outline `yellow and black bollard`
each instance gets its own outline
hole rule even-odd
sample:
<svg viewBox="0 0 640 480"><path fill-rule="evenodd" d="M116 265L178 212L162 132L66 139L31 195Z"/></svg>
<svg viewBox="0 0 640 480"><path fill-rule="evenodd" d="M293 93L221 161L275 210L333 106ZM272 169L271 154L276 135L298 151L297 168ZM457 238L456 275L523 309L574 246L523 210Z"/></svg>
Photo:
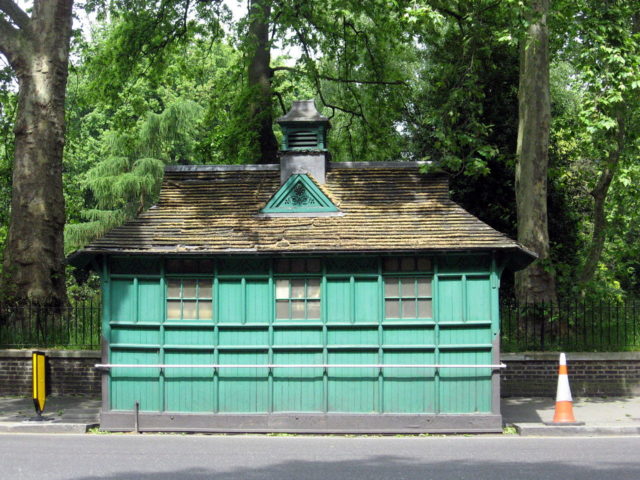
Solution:
<svg viewBox="0 0 640 480"><path fill-rule="evenodd" d="M33 400L36 412L36 416L32 420L40 421L44 420L42 413L45 407L46 399L46 373L45 369L46 365L46 355L42 352L34 351L32 354L32 366Z"/></svg>

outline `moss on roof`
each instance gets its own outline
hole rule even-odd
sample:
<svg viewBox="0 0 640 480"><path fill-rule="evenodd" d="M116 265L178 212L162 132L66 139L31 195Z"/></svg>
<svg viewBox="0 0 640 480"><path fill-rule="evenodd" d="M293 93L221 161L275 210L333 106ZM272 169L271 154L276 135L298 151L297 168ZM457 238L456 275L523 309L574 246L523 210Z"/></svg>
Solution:
<svg viewBox="0 0 640 480"><path fill-rule="evenodd" d="M280 187L279 171L271 166L264 168L170 168L166 170L158 204L135 219L112 230L78 253L170 253L185 252L209 254L252 252L259 253L367 252L469 250L511 250L532 258L533 254L505 235L493 229L450 200L446 174L421 174L417 165L411 168L399 163L397 167L386 163L379 166L362 166L347 168L332 163L322 189L340 209L340 214L309 216L278 216L260 215L260 210Z"/></svg>

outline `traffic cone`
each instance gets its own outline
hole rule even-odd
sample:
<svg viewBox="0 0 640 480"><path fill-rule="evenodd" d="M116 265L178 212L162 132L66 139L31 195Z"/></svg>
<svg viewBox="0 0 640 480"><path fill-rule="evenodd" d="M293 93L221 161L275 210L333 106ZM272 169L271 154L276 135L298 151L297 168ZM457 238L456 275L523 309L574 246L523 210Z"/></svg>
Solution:
<svg viewBox="0 0 640 480"><path fill-rule="evenodd" d="M574 416L572 398L569 384L567 363L565 353L560 354L559 366L557 390L555 408L555 412L551 425L581 425L585 423L581 422L577 422Z"/></svg>

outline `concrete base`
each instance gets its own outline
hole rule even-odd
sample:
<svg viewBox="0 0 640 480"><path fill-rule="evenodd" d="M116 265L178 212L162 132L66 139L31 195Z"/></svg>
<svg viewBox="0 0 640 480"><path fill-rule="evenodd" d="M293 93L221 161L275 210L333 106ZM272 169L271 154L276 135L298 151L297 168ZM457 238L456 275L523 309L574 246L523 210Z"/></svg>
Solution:
<svg viewBox="0 0 640 480"><path fill-rule="evenodd" d="M546 425L538 423L517 423L513 425L521 436L597 436L610 435L614 436L621 435L640 435L640 425L588 425L558 426Z"/></svg>
<svg viewBox="0 0 640 480"><path fill-rule="evenodd" d="M400 414L226 414L140 413L138 420L138 431L245 433L271 433L275 432L288 433L393 434L443 433L496 433L502 431L502 416L493 414L422 415ZM102 411L100 429L111 431L133 431L135 427L135 417L133 412Z"/></svg>
<svg viewBox="0 0 640 480"><path fill-rule="evenodd" d="M78 434L86 433L89 429L99 426L95 423L66 423L44 422L36 422L27 421L23 422L6 422L0 423L0 433L34 433L41 434L45 433L50 434L61 434L65 433Z"/></svg>

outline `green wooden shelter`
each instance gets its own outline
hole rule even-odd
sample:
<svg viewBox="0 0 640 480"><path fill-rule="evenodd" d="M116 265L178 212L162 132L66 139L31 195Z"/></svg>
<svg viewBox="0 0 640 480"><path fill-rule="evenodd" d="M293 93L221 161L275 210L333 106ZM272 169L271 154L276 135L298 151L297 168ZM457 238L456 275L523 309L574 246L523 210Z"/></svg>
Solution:
<svg viewBox="0 0 640 480"><path fill-rule="evenodd" d="M511 239L489 227L450 200L446 174L422 173L419 162L331 163L325 147L328 121L317 112L312 101L301 101L281 120L285 134L280 165L167 166L158 204L72 255L72 264L90 264L101 273L103 289L103 392L102 429L131 430L137 420L140 430L254 432L486 432L502 430L499 400L499 322L498 295L501 272L508 265L517 269L529 263L535 256Z"/></svg>

